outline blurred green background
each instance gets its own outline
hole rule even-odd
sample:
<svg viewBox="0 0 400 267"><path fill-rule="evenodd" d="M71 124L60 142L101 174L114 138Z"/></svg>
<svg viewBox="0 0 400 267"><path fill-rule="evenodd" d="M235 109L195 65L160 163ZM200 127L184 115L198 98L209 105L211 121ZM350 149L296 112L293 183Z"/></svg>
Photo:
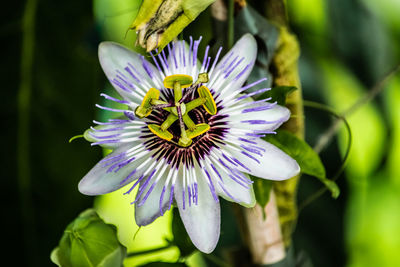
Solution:
<svg viewBox="0 0 400 267"><path fill-rule="evenodd" d="M78 182L102 156L102 151L81 139L68 143L69 138L81 133L91 125L91 121L102 116L93 106L101 101L99 94L110 88L97 60L97 44L103 40L112 40L134 47L134 31L126 33L141 2L136 0L52 1L48 0L8 1L3 8L0 28L2 51L2 119L5 123L1 129L5 147L2 154L3 206L2 225L4 253L5 266L53 266L49 258L51 250L56 246L66 226L83 210L93 205L95 199L80 194L77 189ZM353 145L346 171L338 181L341 191L339 199L333 201L327 193L301 211L294 237L294 248L298 266L303 266L311 260L314 266L400 266L400 138L400 74L385 82L385 90L374 99L348 115L353 134ZM305 99L326 103L340 112L344 112L365 95L391 70L400 63L400 0L286 0L291 29L298 37L301 48L299 67ZM134 222L133 207L129 205L130 199L122 195L122 190L96 199L95 206L105 221L119 224L121 241L132 252L165 244L165 238L171 238L170 213L152 225L141 229L133 241L137 228ZM232 224L234 213L231 205L223 201L223 217L220 243L212 257L224 258L228 252L241 246L240 236L236 226ZM320 155L327 169L328 177L332 177L339 167L348 141L346 131L340 132ZM328 114L306 108L307 141L313 146L332 122ZM206 43L214 44L219 37L213 35L209 9L185 30L185 35L204 35ZM173 261L179 256L175 247L162 252L151 254L151 259L142 256L129 259L125 266L135 266L154 259ZM322 186L317 180L304 176L301 181L299 191L299 204ZM216 265L209 259L195 254L192 265ZM261 14L265 13L259 1L249 1Z"/></svg>

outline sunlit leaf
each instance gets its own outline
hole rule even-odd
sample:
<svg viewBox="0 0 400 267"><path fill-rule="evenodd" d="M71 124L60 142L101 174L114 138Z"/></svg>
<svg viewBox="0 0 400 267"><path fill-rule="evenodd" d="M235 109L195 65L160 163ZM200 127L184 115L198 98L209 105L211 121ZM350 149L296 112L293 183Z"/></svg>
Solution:
<svg viewBox="0 0 400 267"><path fill-rule="evenodd" d="M155 247L161 247L169 245L166 239L173 239L171 228L172 212L168 211L162 216L149 225L139 228L135 222L134 214L135 210L134 205L130 205L132 195L124 195L125 192L129 190L132 185L127 186L108 194L96 197L94 207L101 218L106 222L115 225L118 229L118 237L121 243L127 247L129 253L151 249ZM127 266L135 266L153 261L176 261L179 256L179 250L175 247L171 247L157 252L145 254L127 258L124 263ZM134 189L131 194L135 195L137 189Z"/></svg>
<svg viewBox="0 0 400 267"><path fill-rule="evenodd" d="M400 77L396 76L393 80L389 82L388 87L384 92L387 105L387 110L389 117L389 124L390 122L392 132L391 137L391 144L389 148L388 158L387 160L389 176L392 181L399 185L400 185L400 152L399 154L400 148Z"/></svg>
<svg viewBox="0 0 400 267"><path fill-rule="evenodd" d="M379 165L383 155L386 132L385 126L377 108L373 103L369 102L362 106L351 114L345 117L351 126L353 138L351 152L348 161L348 167L345 171L349 174L347 178L351 179L354 185L358 184L374 171ZM334 108L339 114L354 105L366 92L360 82L343 66L331 60L332 61L325 61L321 64L325 81L324 92L328 104ZM340 130L339 137L340 148L343 154L347 147L348 141L348 134Z"/></svg>

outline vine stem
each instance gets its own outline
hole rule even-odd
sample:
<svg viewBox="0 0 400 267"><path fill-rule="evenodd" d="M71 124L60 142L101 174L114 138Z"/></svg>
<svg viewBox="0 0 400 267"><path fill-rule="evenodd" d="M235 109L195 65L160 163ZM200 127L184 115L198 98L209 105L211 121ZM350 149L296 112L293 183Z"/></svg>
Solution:
<svg viewBox="0 0 400 267"><path fill-rule="evenodd" d="M379 81L374 85L366 95L361 98L346 110L340 114L342 118L343 117L347 117L352 114L361 107L376 97L384 88L384 86L394 75L400 71L400 63L392 69ZM342 119L337 118L335 122L321 136L314 147L314 150L319 154L329 143L338 130Z"/></svg>
<svg viewBox="0 0 400 267"><path fill-rule="evenodd" d="M229 1L228 6L228 24L227 39L228 49L231 49L233 45L234 41L234 4L235 0L227 0Z"/></svg>
<svg viewBox="0 0 400 267"><path fill-rule="evenodd" d="M20 210L23 223L23 233L25 244L25 250L30 258L26 261L33 263L32 259L35 255L34 251L36 246L35 242L34 219L34 215L31 197L31 175L29 142L30 132L30 108L32 85L32 76L34 56L35 30L35 21L37 5L37 0L27 0L25 6L22 21L22 37L21 54L20 77L19 91L17 97L18 118L17 141L17 179L19 190Z"/></svg>
<svg viewBox="0 0 400 267"><path fill-rule="evenodd" d="M127 257L133 257L143 255L160 251L167 249L168 249L175 246L175 245L171 243L167 245L154 248L145 250L137 251L132 252L127 254Z"/></svg>
<svg viewBox="0 0 400 267"><path fill-rule="evenodd" d="M296 196L297 186L300 177L298 176L283 182L274 183L274 188L271 194L275 196L274 201L270 201L265 207L261 207L258 203L253 209L242 208L238 218L243 236L246 240L252 256L253 263L264 265L276 263L284 258L286 253L285 246L289 245L292 231L297 218ZM266 0L267 12L267 18L279 26L280 32L280 36L277 46L276 53L273 60L274 76L274 86L294 86L299 89L288 96L287 105L293 116L286 124L285 128L299 137L304 139L304 122L302 96L297 64L299 53L299 47L296 38L287 30L287 16L284 0ZM212 6L211 10L214 18L221 21L226 21L227 17L231 18L233 13L227 16L229 12L224 4L223 0L217 0ZM239 9L244 8L247 4L245 0L234 1ZM265 220L263 216L263 208L267 216ZM227 26L233 28L233 24Z"/></svg>
<svg viewBox="0 0 400 267"><path fill-rule="evenodd" d="M352 143L352 135L351 128L348 122L344 116L337 114L334 110L329 107L322 104L311 101L304 101L304 105L313 108L321 110L328 113L337 118L338 121L343 121L348 133L348 143L346 151L342 161L342 163L339 169L331 180L336 181L340 176L340 175L344 170L349 156ZM319 190L310 196L299 205L299 214L307 206L313 202L325 193L329 189L326 187L324 187Z"/></svg>
<svg viewBox="0 0 400 267"><path fill-rule="evenodd" d="M400 64L398 64L382 77L377 83L369 90L370 91L357 101L346 110L340 114L336 114L335 111L330 109L323 105L309 101L303 102L307 105L311 107L320 109L325 111L336 117L336 119L330 128L323 134L321 136L314 147L314 150L319 153L327 146L333 137L339 129L340 123L343 121L348 132L349 136L349 142L348 147L344 156L342 166L332 180L335 181L343 171L347 160L349 155L349 150L351 146L351 133L350 126L347 121L346 117L352 114L367 103L376 97L380 93L383 91L385 84L397 74L400 70ZM299 212L303 210L307 206L313 202L321 196L328 190L324 187L319 190L312 195L301 203L299 208Z"/></svg>

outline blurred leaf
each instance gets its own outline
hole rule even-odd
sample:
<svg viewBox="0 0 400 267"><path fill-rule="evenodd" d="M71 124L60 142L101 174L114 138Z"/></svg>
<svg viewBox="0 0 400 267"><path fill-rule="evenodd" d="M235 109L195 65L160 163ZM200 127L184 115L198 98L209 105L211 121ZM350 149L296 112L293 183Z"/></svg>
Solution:
<svg viewBox="0 0 400 267"><path fill-rule="evenodd" d="M123 245L127 247L129 253L133 253L150 249L156 247L162 247L168 245L167 239L171 241L173 237L171 229L172 213L171 209L162 216L149 225L139 228L135 222L134 213L135 215L135 209L134 205L130 205L131 199L138 192L136 187L129 195L123 194L130 189L132 185L128 185L116 191L105 195L96 197L94 207L101 218L106 222L115 225L118 229L118 238ZM153 261L160 261L172 262L177 260L179 256L179 250L175 246L158 252L145 254L127 258L124 263L127 266L135 266Z"/></svg>
<svg viewBox="0 0 400 267"><path fill-rule="evenodd" d="M193 253L196 249L187 233L182 221L180 217L179 210L176 208L173 209L172 230L174 238L173 242L179 249L181 253L181 257L185 257L188 256Z"/></svg>
<svg viewBox="0 0 400 267"><path fill-rule="evenodd" d="M120 244L117 238L115 226L106 224L101 220L93 209L88 209L80 214L65 230L58 247L52 252L51 257L52 261L58 265L63 267L74 266L94 266L109 267L122 266L122 264L126 255L126 248Z"/></svg>
<svg viewBox="0 0 400 267"><path fill-rule="evenodd" d="M270 99L269 102L275 102L275 101L280 105L284 106L286 102L286 97L292 92L296 90L297 90L297 88L293 86L279 86L271 89L271 90L264 93L258 96L257 99L263 99L271 97L271 101Z"/></svg>
<svg viewBox="0 0 400 267"><path fill-rule="evenodd" d="M160 262L153 262L142 265L139 266L142 267L184 267L189 266L184 263L179 262L173 263L166 262L162 262L158 261Z"/></svg>
<svg viewBox="0 0 400 267"><path fill-rule="evenodd" d="M128 30L133 18L135 18L139 10L142 0L93 0L93 12L95 17L96 23L100 30L102 35L103 39L113 41L124 44L130 47L133 47L136 38L136 34L132 33L126 34Z"/></svg>
<svg viewBox="0 0 400 267"><path fill-rule="evenodd" d="M400 229L399 225L400 217L400 206L399 204L400 188L391 183L386 172L382 172L371 177L369 185L365 187L365 192L359 190L350 195L347 201L349 206L346 213L347 237L347 244L350 250L347 266L352 267L374 266L385 267L400 266L400 255L398 251L400 244ZM365 206L365 209L360 208L360 205Z"/></svg>
<svg viewBox="0 0 400 267"><path fill-rule="evenodd" d="M388 113L389 121L391 129L391 137L389 151L388 153L387 166L388 171L391 181L400 186L400 151L400 88L400 79L399 75L393 79L389 82L388 87L384 92L385 96L387 113Z"/></svg>
<svg viewBox="0 0 400 267"><path fill-rule="evenodd" d="M400 30L400 16L398 16L400 8L400 1L394 0L382 0L378 2L379 1L369 0L363 0L362 2L368 6L370 12L372 12L378 16L384 22L390 27L394 27L397 31Z"/></svg>
<svg viewBox="0 0 400 267"><path fill-rule="evenodd" d="M330 180L326 178L326 174L324 166L321 161L317 153L304 141L300 139L293 134L285 130L279 130L276 135L268 135L263 139L279 148L290 156L297 161L301 169L301 172L315 177L319 179L332 193L332 197L337 198L340 192L335 182Z"/></svg>
<svg viewBox="0 0 400 267"><path fill-rule="evenodd" d="M358 110L346 117L352 129L352 149L348 161L346 171L349 175L346 177L355 185L365 182L365 178L369 176L380 164L383 154L386 137L386 129L380 114L377 108L373 103L369 102L362 106ZM365 89L355 77L343 66L332 60L324 60L321 65L323 72L324 84L323 88L327 103L340 113L346 110L357 102L360 97L367 93ZM339 136L340 148L343 153L346 151L348 140L348 134L344 131L340 131Z"/></svg>
<svg viewBox="0 0 400 267"><path fill-rule="evenodd" d="M270 87L272 83L272 76L268 69L277 45L277 41L279 36L279 32L276 26L269 22L253 8L248 5L237 14L235 21L235 38L238 39L245 33L249 33L253 34L257 41L258 50L257 55L256 63L247 81L249 84L263 78L268 78L267 81L253 87L249 90L254 91L265 87Z"/></svg>
<svg viewBox="0 0 400 267"><path fill-rule="evenodd" d="M251 177L254 182L253 185L255 195L257 202L261 207L265 207L268 202L270 197L270 193L273 185L273 183L271 180L267 180L260 178L252 176ZM263 213L264 217L265 219L265 213L264 215ZM264 209L261 210L264 212Z"/></svg>

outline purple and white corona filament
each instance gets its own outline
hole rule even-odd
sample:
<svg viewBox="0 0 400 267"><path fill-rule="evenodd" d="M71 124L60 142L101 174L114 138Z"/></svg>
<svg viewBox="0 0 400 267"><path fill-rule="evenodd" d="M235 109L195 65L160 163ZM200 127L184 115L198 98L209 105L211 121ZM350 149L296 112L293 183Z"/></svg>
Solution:
<svg viewBox="0 0 400 267"><path fill-rule="evenodd" d="M100 63L108 79L121 96L122 100L102 94L107 100L126 105L126 109L114 109L96 105L100 108L116 112L121 117L103 122L95 122L96 126L85 132L85 138L97 145L112 149L111 153L99 162L79 183L79 189L83 194L92 195L106 194L129 184L126 194L130 194L134 188L139 187L133 202L135 206L135 218L138 225L148 225L176 204L188 233L195 246L203 252L209 253L216 247L220 231L220 213L219 196L247 207L255 206L255 198L249 174L265 179L280 180L291 178L299 173L299 166L294 160L277 148L260 138L271 133L290 117L289 110L265 99L255 102L252 97L269 89L263 89L250 93L245 91L257 84L262 83L265 79L243 86L253 67L257 52L256 40L246 33L218 63L221 48L214 59L208 56L208 46L202 59L196 59L200 40L192 41L188 44L183 41L174 42L160 53L152 56L154 65L141 56L115 43L107 42L101 44L99 48Z"/></svg>

